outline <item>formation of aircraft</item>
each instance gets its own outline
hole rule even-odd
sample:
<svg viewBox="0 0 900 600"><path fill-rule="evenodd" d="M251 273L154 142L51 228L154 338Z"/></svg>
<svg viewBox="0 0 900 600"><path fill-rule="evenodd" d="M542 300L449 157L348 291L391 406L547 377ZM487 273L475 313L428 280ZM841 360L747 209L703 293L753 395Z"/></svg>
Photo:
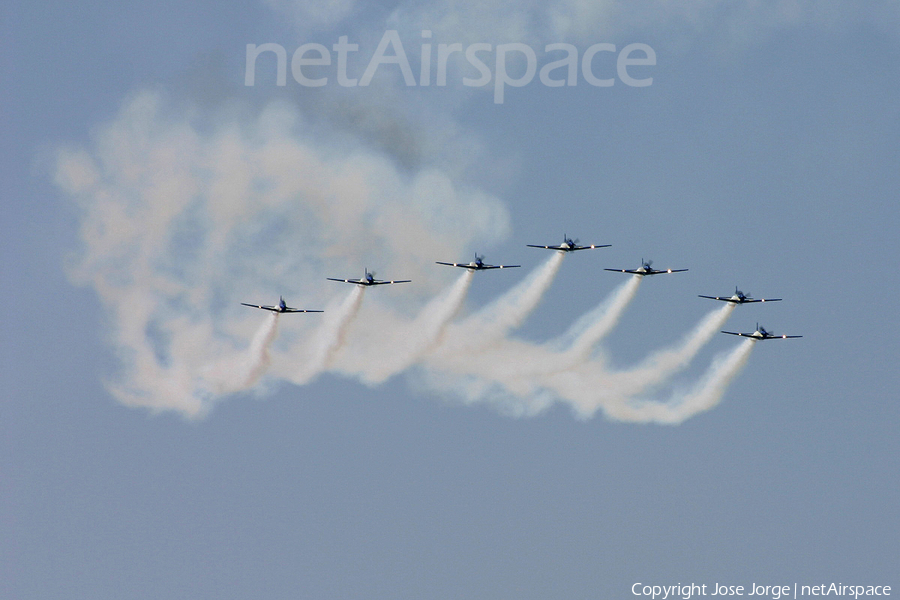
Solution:
<svg viewBox="0 0 900 600"><path fill-rule="evenodd" d="M571 239L565 233L563 242L559 245L554 246L550 245L527 245L527 247L531 247L543 249L555 250L565 252L570 252L582 250L602 248L611 246L611 244L599 245L593 244L591 245L579 246L577 239Z"/></svg>
<svg viewBox="0 0 900 600"><path fill-rule="evenodd" d="M726 297L699 295L698 297L736 304L756 303L782 301L780 298L752 298L750 294L742 292L736 285L734 294ZM466 263L437 262L437 264L468 269L472 271L513 268L519 268L521 265L492 265L484 262L484 257L476 253L473 261ZM646 276L684 272L689 269L670 269L658 270L652 268L653 260L642 261L638 269L604 269L607 271ZM375 274L365 269L363 278L349 279L327 278L328 280L364 286L370 286L408 283L412 280L375 280ZM564 235L563 242L557 246L541 245L526 245L530 247L553 250L564 252L610 247L612 245L579 245L577 240ZM757 329L751 333L722 331L723 333L757 340L802 338L798 335L779 335L771 333L757 323ZM325 311L293 308L288 306L281 296L278 304L274 306L240 303L246 306L278 313L320 313Z"/></svg>
<svg viewBox="0 0 900 600"><path fill-rule="evenodd" d="M437 261L436 264L464 268L474 271L479 270L501 269L508 268L517 268L521 265L490 265L483 262L484 256L479 256L476 252L474 261L467 263L450 263Z"/></svg>
<svg viewBox="0 0 900 600"><path fill-rule="evenodd" d="M687 269L673 269L657 270L652 268L652 260L645 261L642 259L642 265L637 269L604 269L608 271L626 273L644 276L682 272L689 270Z"/></svg>
<svg viewBox="0 0 900 600"><path fill-rule="evenodd" d="M716 297L701 295L699 297L704 298L728 302L735 304L781 301L782 299L778 298L764 299L766 298L754 299L747 293L740 291L736 286L734 295L727 297Z"/></svg>
<svg viewBox="0 0 900 600"><path fill-rule="evenodd" d="M412 282L409 280L378 280L374 278L375 273L372 273L365 269L365 274L363 278L357 279L345 279L327 278L327 280L354 284L367 287L370 286L406 283Z"/></svg>
<svg viewBox="0 0 900 600"><path fill-rule="evenodd" d="M723 333L743 337L747 337L756 340L801 338L803 336L795 335L779 335L771 333L757 323L756 331L750 333L746 333L725 331L720 331Z"/></svg>
<svg viewBox="0 0 900 600"><path fill-rule="evenodd" d="M277 313L320 313L325 311L319 310L300 309L296 308L288 307L283 297L280 297L279 303L274 306L249 304L247 303L241 303L242 305L259 309L271 311Z"/></svg>

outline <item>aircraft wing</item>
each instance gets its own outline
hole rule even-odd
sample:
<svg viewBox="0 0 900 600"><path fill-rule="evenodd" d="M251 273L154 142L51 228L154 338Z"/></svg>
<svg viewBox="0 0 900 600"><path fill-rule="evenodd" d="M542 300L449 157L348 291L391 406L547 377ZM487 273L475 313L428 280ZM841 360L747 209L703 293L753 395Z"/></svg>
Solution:
<svg viewBox="0 0 900 600"><path fill-rule="evenodd" d="M642 272L640 272L636 270L620 269L611 269L607 268L603 270L614 272L616 272L634 274L643 275L648 273Z"/></svg>
<svg viewBox="0 0 900 600"><path fill-rule="evenodd" d="M364 285L367 283L363 280L359 279L342 279L330 278L326 278L327 280L341 282L356 284L360 284Z"/></svg>
<svg viewBox="0 0 900 600"><path fill-rule="evenodd" d="M370 283L366 285L384 285L391 284L408 283L412 280L375 280Z"/></svg>
<svg viewBox="0 0 900 600"><path fill-rule="evenodd" d="M275 312L279 312L277 308L273 306L259 305L250 304L246 303L241 303L241 305L242 305L259 309L272 311Z"/></svg>
<svg viewBox="0 0 900 600"><path fill-rule="evenodd" d="M734 302L738 302L729 297L715 297L702 295L698 295L698 297L709 299L717 300L719 301Z"/></svg>
<svg viewBox="0 0 900 600"><path fill-rule="evenodd" d="M663 274L681 272L685 272L689 270L687 269L667 269L665 270L654 270L650 273L653 274Z"/></svg>
<svg viewBox="0 0 900 600"><path fill-rule="evenodd" d="M569 249L570 251L574 251L600 248L611 247L611 244L604 245L598 245L576 246Z"/></svg>
<svg viewBox="0 0 900 600"><path fill-rule="evenodd" d="M747 337L757 339L764 339L749 333L743 333L724 331L724 330L720 332L722 333L743 337Z"/></svg>
<svg viewBox="0 0 900 600"><path fill-rule="evenodd" d="M289 307L280 312L291 313L321 313L325 311L320 310L298 309Z"/></svg>

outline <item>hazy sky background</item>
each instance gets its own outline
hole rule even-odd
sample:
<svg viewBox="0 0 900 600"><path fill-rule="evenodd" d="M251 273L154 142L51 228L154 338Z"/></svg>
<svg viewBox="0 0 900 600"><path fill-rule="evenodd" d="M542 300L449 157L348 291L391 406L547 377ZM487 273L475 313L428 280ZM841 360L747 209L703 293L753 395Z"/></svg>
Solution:
<svg viewBox="0 0 900 600"><path fill-rule="evenodd" d="M0 477L0 597L21 598L627 598L633 584L813 585L834 583L900 586L900 444L897 437L900 334L896 311L900 165L900 8L894 2L652 2L456 3L271 2L256 3L22 3L2 10L2 162L2 443ZM629 281L603 268L636 268L642 258L689 272L646 279L577 381L580 399L618 390L604 374L628 372L656 351L674 347L718 306L696 295L729 295L735 287L784 302L737 307L723 328L751 332L756 324L804 339L758 343L718 404L668 425L617 420L617 395L590 408L542 388L521 394L552 341ZM406 86L397 66L383 65L368 87L344 88L335 82L336 64L318 69L330 82L321 88L276 85L273 57L260 57L255 87L244 86L246 44L278 43L291 55L303 43L336 44L340 35L361 46L348 71L359 79L385 30L397 30L418 80L422 30L432 31L431 43L527 43L546 65L546 45L649 44L657 65L631 68L649 87L575 85L507 87L503 104L494 103L494 87L468 88L459 81L478 72L451 60L446 85ZM477 273L441 340L471 339L467 321L501 297L493 324L516 311L513 290L553 256L525 244L557 244L565 234L612 248L567 254L537 307L494 348L442 354L429 345L429 320L412 321L424 306L439 314L465 283L460 272L433 264L485 253L487 262L521 264L521 269ZM716 333L684 369L631 399L663 404L691 394L718 358L742 342ZM264 376L260 349L271 318L238 303L274 303L281 294L291 306L327 309L326 314L280 316ZM367 290L355 307L351 287L324 278L361 276L364 267L414 283ZM600 54L594 69L615 77L614 57ZM415 365L410 348L429 358Z"/></svg>

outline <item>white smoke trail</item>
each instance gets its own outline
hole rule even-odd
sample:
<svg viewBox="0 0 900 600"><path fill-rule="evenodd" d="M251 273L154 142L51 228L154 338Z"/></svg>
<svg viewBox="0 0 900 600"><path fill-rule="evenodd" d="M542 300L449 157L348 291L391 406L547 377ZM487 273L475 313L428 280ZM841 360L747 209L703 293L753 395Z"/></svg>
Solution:
<svg viewBox="0 0 900 600"><path fill-rule="evenodd" d="M231 343L215 339L208 325L185 320L167 324L166 329L152 336L146 331L153 328L154 321L149 319L140 333L123 329L121 333L128 336L141 336L145 338L144 344L136 344L128 362L130 369L121 380L108 384L111 392L126 405L147 406L155 410L170 409L174 403L187 417L197 418L205 415L218 397L251 389L267 370L270 361L269 350L277 334L278 314L269 314L253 336L247 348L241 351ZM169 340L167 353L157 347L162 340L153 341L154 336ZM177 362L171 361L173 356L191 357ZM137 325L143 322L132 315L130 322ZM133 312L139 310L137 303L132 305Z"/></svg>
<svg viewBox="0 0 900 600"><path fill-rule="evenodd" d="M663 382L677 372L687 367L699 351L720 329L730 316L736 306L732 303L727 303L720 308L709 313L677 346L654 353L635 368L610 374L611 384L621 395L634 396Z"/></svg>
<svg viewBox="0 0 900 600"><path fill-rule="evenodd" d="M611 418L630 407L630 402L649 389L662 383L681 369L685 368L731 314L735 306L729 304L708 314L676 347L658 352L633 370L616 372L609 369L602 355L587 359L567 351L558 351L559 342L540 346L507 338L489 348L484 348L461 357L443 357L429 363L423 378L427 384L446 393L462 397L467 403L490 402L513 414L533 414L556 401L570 404L580 416L589 417L602 408ZM625 298L637 288L633 279L615 292L602 306L621 308ZM595 310L591 314L599 322L610 323L609 313ZM588 324L592 335L602 329Z"/></svg>
<svg viewBox="0 0 900 600"><path fill-rule="evenodd" d="M267 315L263 323L253 337L246 353L214 365L204 370L203 377L207 382L207 387L215 394L219 395L233 393L246 390L255 385L267 370L271 361L269 350L278 333L279 314L272 312Z"/></svg>
<svg viewBox="0 0 900 600"><path fill-rule="evenodd" d="M702 379L687 393L677 394L667 402L659 402L643 400L609 404L604 406L607 416L618 420L637 422L653 422L672 425L679 424L698 413L710 410L718 404L728 386L746 365L756 340L748 339L726 354L717 356Z"/></svg>
<svg viewBox="0 0 900 600"><path fill-rule="evenodd" d="M456 356L467 356L497 344L513 329L521 325L537 306L559 270L563 257L563 252L556 252L547 261L529 274L525 279L478 312L460 323L449 328L441 346L435 349L435 354L441 357Z"/></svg>
<svg viewBox="0 0 900 600"><path fill-rule="evenodd" d="M586 360L593 347L607 335L616 325L630 302L634 299L643 277L638 275L633 275L629 280L622 284L606 299L594 309L580 318L565 334L550 344L556 347L567 348L566 352L573 361Z"/></svg>
<svg viewBox="0 0 900 600"><path fill-rule="evenodd" d="M469 346L467 354L450 357L444 354L437 357L436 365L442 368L452 368L454 372L490 381L521 396L537 393L544 384L545 378L569 369L587 360L592 348L615 326L627 306L635 296L642 278L635 275L616 289L594 309L577 320L566 333L556 339L539 346L506 338L490 347L479 347ZM474 402L474 389L489 390L491 386L477 385L468 380L466 396Z"/></svg>
<svg viewBox="0 0 900 600"><path fill-rule="evenodd" d="M473 270L466 270L449 289L440 293L423 308L415 319L410 322L399 324L390 331L383 332L382 340L389 336L389 344L381 346L380 350L369 349L365 354L366 358L358 361L355 371L360 374L364 382L370 385L378 384L407 369L424 355L442 342L449 322L460 311L474 276Z"/></svg>
<svg viewBox="0 0 900 600"><path fill-rule="evenodd" d="M488 331L484 332L488 337L494 335L502 336L520 325L531 313L537 306L558 272L564 256L564 252L555 252L543 265L536 269L524 280L468 320L463 326L472 323L488 327Z"/></svg>
<svg viewBox="0 0 900 600"><path fill-rule="evenodd" d="M547 368L549 362L529 359L537 353L545 357L549 354L539 347L507 338L509 331L520 325L537 306L557 273L564 255L561 251L556 253L534 270L521 282L474 315L457 324L450 325L442 343L422 359L425 380L430 381L439 388L454 388L463 392L470 402L478 401L478 390L489 390L493 384L517 389L523 395L535 390L531 380L522 377L522 371L530 375L537 369ZM451 384L443 380L447 375L455 380Z"/></svg>
<svg viewBox="0 0 900 600"><path fill-rule="evenodd" d="M300 371L290 377L291 381L299 385L303 385L309 382L322 372L330 367L337 354L345 344L348 327L353 321L358 313L365 291L364 287L357 285L338 307L325 309L325 319L321 327L316 333L312 342L312 356L301 365Z"/></svg>
<svg viewBox="0 0 900 600"><path fill-rule="evenodd" d="M505 413L517 416L535 415L556 402L566 403L582 418L591 418L599 409L610 419L627 422L641 423L678 424L699 413L710 409L717 405L728 386L746 365L755 340L747 340L732 351L718 356L712 362L710 368L690 391L674 393L668 401L661 401L629 396L610 386L609 374L604 372L602 364L592 361L581 364L571 370L555 373L544 381L546 387L529 390L525 395L495 379L464 375L449 379L433 372L425 374L424 382L431 389L436 389L462 399L468 403L484 402L492 404Z"/></svg>
<svg viewBox="0 0 900 600"><path fill-rule="evenodd" d="M248 351L249 360L246 366L245 375L241 383L241 390L249 388L259 380L268 368L271 361L269 350L278 333L279 314L272 313L254 337Z"/></svg>

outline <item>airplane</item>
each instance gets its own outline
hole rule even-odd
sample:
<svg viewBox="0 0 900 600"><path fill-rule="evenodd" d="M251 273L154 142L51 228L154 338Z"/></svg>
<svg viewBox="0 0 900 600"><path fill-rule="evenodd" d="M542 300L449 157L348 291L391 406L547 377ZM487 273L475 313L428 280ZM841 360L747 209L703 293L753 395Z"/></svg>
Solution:
<svg viewBox="0 0 900 600"><path fill-rule="evenodd" d="M593 245L579 246L577 238L574 240L568 237L564 233L564 239L563 243L557 246L541 245L527 245L527 247L531 247L545 249L556 250L564 252L571 252L579 250L602 248L611 246L610 244L602 245Z"/></svg>
<svg viewBox="0 0 900 600"><path fill-rule="evenodd" d="M355 284L368 287L369 286L403 283L411 282L411 280L378 280L374 278L375 273L370 273L366 268L364 278L356 279L343 279L327 278L328 280Z"/></svg>
<svg viewBox="0 0 900 600"><path fill-rule="evenodd" d="M255 308L271 311L277 313L320 313L325 311L319 310L313 310L292 308L287 306L283 297L281 297L277 306L258 305L245 303L241 303L242 305Z"/></svg>
<svg viewBox="0 0 900 600"><path fill-rule="evenodd" d="M631 270L627 269L604 269L608 271L633 274L643 276L673 273L686 271L689 269L676 269L656 270L651 268L653 261L651 260L645 261L641 260L642 264L640 268Z"/></svg>
<svg viewBox="0 0 900 600"><path fill-rule="evenodd" d="M736 286L735 290L735 294L730 297L715 297L700 295L698 297L728 302L735 304L781 301L783 299L753 299L749 293L745 293L741 291Z"/></svg>
<svg viewBox="0 0 900 600"><path fill-rule="evenodd" d="M757 324L756 332L748 333L742 333L725 331L721 331L722 333L744 337L747 337L755 340L800 338L803 336L793 335L779 335L773 334Z"/></svg>
<svg viewBox="0 0 900 600"><path fill-rule="evenodd" d="M472 271L481 270L512 268L517 268L521 265L491 265L483 263L484 256L479 256L476 252L474 261L469 263L450 263L437 261L436 264L465 268Z"/></svg>

